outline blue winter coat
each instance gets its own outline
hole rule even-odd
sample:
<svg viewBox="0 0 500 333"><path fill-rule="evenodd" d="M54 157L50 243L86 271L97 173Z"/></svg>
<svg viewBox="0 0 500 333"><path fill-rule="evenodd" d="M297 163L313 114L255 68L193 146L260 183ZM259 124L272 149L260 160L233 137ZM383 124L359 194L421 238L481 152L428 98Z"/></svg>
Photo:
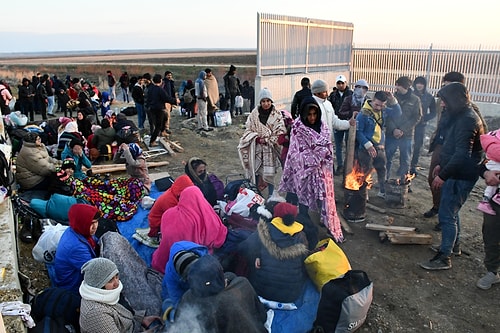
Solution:
<svg viewBox="0 0 500 333"><path fill-rule="evenodd" d="M79 179L83 179L87 177L85 173L82 170L83 165L89 169L92 167L92 164L88 157L84 154L83 153L81 157L74 154L72 150L69 145L70 144L67 144L64 149L61 155L61 158L64 162L64 159L68 158L72 158L74 160L75 166L75 170L74 177Z"/></svg>
<svg viewBox="0 0 500 333"><path fill-rule="evenodd" d="M52 281L55 287L61 287L75 292L79 295L79 289L80 285L83 280L83 275L81 272L81 267L88 261L96 257L96 253L85 238L85 237L77 233L70 227L65 230L61 237L56 251L54 267L55 275L55 281ZM96 242L97 244L97 238L93 236Z"/></svg>
<svg viewBox="0 0 500 333"><path fill-rule="evenodd" d="M164 277L162 283L162 299L170 298L172 305L176 306L185 292L189 289L189 284L176 272L173 262L174 256L180 251L189 251L194 253L201 257L208 254L208 250L205 246L189 241L180 241L173 244L170 251L169 259L166 265Z"/></svg>

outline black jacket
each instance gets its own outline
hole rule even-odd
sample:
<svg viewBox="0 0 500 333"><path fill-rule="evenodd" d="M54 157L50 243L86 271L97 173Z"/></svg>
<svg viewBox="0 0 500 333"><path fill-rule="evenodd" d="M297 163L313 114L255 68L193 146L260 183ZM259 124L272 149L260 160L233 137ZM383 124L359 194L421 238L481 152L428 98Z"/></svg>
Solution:
<svg viewBox="0 0 500 333"><path fill-rule="evenodd" d="M448 118L448 126L440 155L440 163L441 169L439 173L439 177L444 180L450 179L469 180L476 181L478 177L477 169L482 159L483 151L480 142L480 135L484 133L484 125L481 119L471 106L466 87L460 83L450 83L444 87L439 91L439 95L446 105L446 111Z"/></svg>
<svg viewBox="0 0 500 333"><path fill-rule="evenodd" d="M347 86L342 95L340 93L338 89L334 91L329 95L328 99L331 103L334 109L336 114L339 115L338 113L340 110L343 102L347 97L352 95L353 91L348 87ZM347 118L348 119L351 117Z"/></svg>
<svg viewBox="0 0 500 333"><path fill-rule="evenodd" d="M299 117L299 109L301 104L305 97L312 96L311 88L306 87L296 92L293 98L291 106L291 112L292 116L294 119L298 117Z"/></svg>

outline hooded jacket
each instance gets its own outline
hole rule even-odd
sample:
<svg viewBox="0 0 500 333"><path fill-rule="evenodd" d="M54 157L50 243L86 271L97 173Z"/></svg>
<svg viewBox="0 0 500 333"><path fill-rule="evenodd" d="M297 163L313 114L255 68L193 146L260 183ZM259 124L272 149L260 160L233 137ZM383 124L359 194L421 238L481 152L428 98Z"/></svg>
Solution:
<svg viewBox="0 0 500 333"><path fill-rule="evenodd" d="M447 85L441 89L438 93L442 100L445 104L449 119L448 123L448 127L440 155L440 168L439 177L444 180L452 179L478 181L478 172L470 172L477 169L482 158L483 152L480 142L480 135L484 134L485 130L483 122L476 112L472 109L467 89L463 84L456 82Z"/></svg>
<svg viewBox="0 0 500 333"><path fill-rule="evenodd" d="M419 124L425 125L428 121L436 117L437 112L436 108L436 104L434 96L427 91L427 81L422 76L415 78L413 85L413 91L416 96L420 98L422 109L422 117ZM420 83L424 84L423 92L421 93L416 87L416 83Z"/></svg>
<svg viewBox="0 0 500 333"><path fill-rule="evenodd" d="M409 88L406 94L396 93L395 96L401 108L402 112L401 117L388 117L386 124L387 128L386 133L390 133L391 137L394 130L399 129L404 132L402 138L413 139L415 126L418 124L422 117L422 110L421 103L418 97Z"/></svg>

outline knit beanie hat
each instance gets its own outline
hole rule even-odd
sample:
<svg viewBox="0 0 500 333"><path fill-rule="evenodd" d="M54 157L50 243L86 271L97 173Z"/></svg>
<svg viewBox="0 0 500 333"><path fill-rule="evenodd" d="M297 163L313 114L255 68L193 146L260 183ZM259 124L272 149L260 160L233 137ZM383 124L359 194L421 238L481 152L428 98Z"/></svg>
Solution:
<svg viewBox="0 0 500 333"><path fill-rule="evenodd" d="M189 251L188 251L183 250L176 253L173 258L173 261L176 272L184 279L186 279L189 271L189 269L192 265L194 263L199 259L199 257L196 253Z"/></svg>
<svg viewBox="0 0 500 333"><path fill-rule="evenodd" d="M328 83L323 80L319 79L315 81L314 81L311 87L311 90L313 94L316 93L320 93L326 91L328 91Z"/></svg>
<svg viewBox="0 0 500 333"><path fill-rule="evenodd" d="M420 76L419 76L417 77L416 77L413 83L415 85L417 84L421 84L426 85L427 83L426 79L424 77Z"/></svg>
<svg viewBox="0 0 500 333"><path fill-rule="evenodd" d="M205 255L194 262L191 266L188 272L188 282L190 289L194 296L199 297L206 297L215 295L225 288L225 281L223 269L217 258L211 255Z"/></svg>
<svg viewBox="0 0 500 333"><path fill-rule="evenodd" d="M24 142L35 143L37 138L40 136L36 133L34 132L28 132L23 136L23 140Z"/></svg>
<svg viewBox="0 0 500 333"><path fill-rule="evenodd" d="M141 155L143 151L137 143L130 143L129 145L129 149L133 158L135 159L140 155Z"/></svg>
<svg viewBox="0 0 500 333"><path fill-rule="evenodd" d="M356 80L355 86L367 87L366 88L368 89L369 87L368 82L366 80L362 79L361 79L357 81Z"/></svg>
<svg viewBox="0 0 500 333"><path fill-rule="evenodd" d="M258 101L259 99L259 103L264 99L268 99L272 101L270 102L273 102L273 98L271 93L269 89L268 88L264 88L259 92Z"/></svg>
<svg viewBox="0 0 500 333"><path fill-rule="evenodd" d="M76 169L75 163L73 158L65 158L67 159L63 160L61 168L63 170L70 169L70 168L74 170Z"/></svg>
<svg viewBox="0 0 500 333"><path fill-rule="evenodd" d="M298 211L297 206L284 202L282 202L277 204L274 208L273 213L274 213L274 217L278 217L282 218L283 223L288 226L293 224L295 221Z"/></svg>
<svg viewBox="0 0 500 333"><path fill-rule="evenodd" d="M99 257L90 260L83 265L81 269L82 274L84 274L84 280L86 284L92 287L101 289L115 276L119 273L117 266L114 262L106 258Z"/></svg>

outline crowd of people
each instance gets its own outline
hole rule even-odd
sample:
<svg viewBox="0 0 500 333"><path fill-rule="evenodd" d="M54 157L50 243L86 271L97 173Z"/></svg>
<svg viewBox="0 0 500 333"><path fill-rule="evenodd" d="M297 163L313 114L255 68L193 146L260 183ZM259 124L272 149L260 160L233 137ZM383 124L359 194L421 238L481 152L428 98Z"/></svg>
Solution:
<svg viewBox="0 0 500 333"><path fill-rule="evenodd" d="M225 96L219 93L217 81L209 68L199 72L197 80L183 82L182 90L176 91L171 72L129 78L126 72L118 80L127 103L129 88L138 113L138 127L122 113L116 116L106 111L99 122L96 110L86 112L89 105L80 101L75 118L59 117L58 140L53 156L42 141L41 135L29 131L17 158L17 181L23 191L47 188L86 200L86 203L73 203L68 210L69 228L63 233L56 252L52 284L78 294L82 297L80 323L82 332L101 332L105 330L124 332L149 330L156 321L174 332L176 327L192 327L192 308L207 314L198 318L198 325L209 325L219 331L266 332L266 309L261 301L293 304L303 292L308 279L303 260L314 250L317 234L316 227L324 226L331 237L340 242L343 236L335 200L334 176L344 176L354 167L359 167L365 180L376 171L379 197L386 198L386 181L394 178L402 182L417 173L427 122L438 116L438 125L430 144L432 158L428 178L433 200L432 208L422 214L426 219L438 215L437 229L442 231L441 244L432 247L438 254L419 265L426 270L450 270L452 255L460 255L460 210L480 176L489 186L477 208L484 213L483 234L487 274L477 281L477 288L488 289L500 280L500 231L497 225L500 212L498 153L495 149L500 139L498 131L489 132L479 110L470 99L463 74L455 72L446 73L436 99L429 93L425 77L400 76L394 83L394 92L382 90L369 94L369 83L363 79L356 81L351 89L345 76L339 75L331 92L327 82L319 79L312 82L305 76L301 81L301 89L292 96L291 113L275 108L271 90L260 89L255 105L248 115L237 149L246 178L261 192L267 191L267 202L257 214L255 229L242 235L229 228L220 211L221 195L205 161L194 156L185 163L185 172L156 200L148 214L149 237L156 240L157 249L152 253L151 268L162 275L162 308L152 315L133 308L120 295L123 288L134 287L121 285L116 264L99 256L98 239L95 235L100 217L124 220L133 216L134 208L127 206L128 216L109 215L109 204L114 201L123 209L125 203L136 202L152 190L152 184L136 131L143 130L145 121L149 120L151 135L149 146L154 148L158 136L170 134L170 113L173 106L183 107L188 117L198 116L198 131L210 131L214 112L221 108L221 96L226 98L231 115L241 114L243 89L235 75L236 67L232 65L224 78ZM100 157L113 143L117 148L114 161L124 160L131 181L110 183L89 180L84 168L91 169L90 149L96 149ZM110 102L116 99L116 80L109 70L107 76ZM88 82L75 82L71 85L88 95L92 87ZM355 135L354 152L346 152L349 135ZM116 189L128 187L127 196L116 199ZM228 252L239 262L226 265ZM344 152L353 154L353 165L349 166ZM393 163L399 149L398 169L393 171ZM236 266L239 276L223 271ZM54 112L54 108L47 108L48 116ZM40 76L40 83L48 79ZM283 174L277 179L279 168Z"/></svg>

